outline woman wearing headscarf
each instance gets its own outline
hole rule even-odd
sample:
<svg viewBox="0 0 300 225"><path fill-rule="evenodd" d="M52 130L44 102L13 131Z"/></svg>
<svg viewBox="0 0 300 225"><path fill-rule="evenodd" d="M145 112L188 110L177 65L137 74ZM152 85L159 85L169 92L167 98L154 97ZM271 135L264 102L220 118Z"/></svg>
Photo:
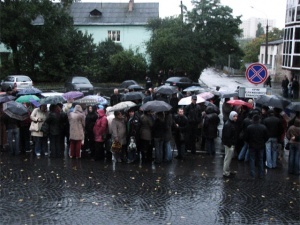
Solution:
<svg viewBox="0 0 300 225"><path fill-rule="evenodd" d="M104 146L106 138L107 137L105 137L108 132L108 123L105 112L103 109L98 109L97 111L98 119L97 119L93 128L94 138L95 147L94 160L100 160L104 159L104 154L105 150Z"/></svg>
<svg viewBox="0 0 300 225"><path fill-rule="evenodd" d="M33 138L35 146L35 153L37 157L40 157L41 155L48 154L48 145L47 140L48 142L48 138L47 136L43 134L43 132L39 130L37 131L31 131L31 135ZM30 117L33 123L38 123L39 128L41 128L42 125L45 121L48 115L47 109L47 105L43 104L36 108L34 109L31 114Z"/></svg>
<svg viewBox="0 0 300 225"><path fill-rule="evenodd" d="M81 106L79 105L75 105L74 109L72 112L68 113L68 117L70 126L70 158L72 158L76 157L77 159L82 157L81 156L80 152L81 150L81 145L83 144L84 138L85 120L85 116Z"/></svg>

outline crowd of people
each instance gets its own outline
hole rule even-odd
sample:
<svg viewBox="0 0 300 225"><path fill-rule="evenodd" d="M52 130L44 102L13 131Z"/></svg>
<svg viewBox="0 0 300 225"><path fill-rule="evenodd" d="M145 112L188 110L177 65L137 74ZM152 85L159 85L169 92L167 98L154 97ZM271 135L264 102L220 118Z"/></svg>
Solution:
<svg viewBox="0 0 300 225"><path fill-rule="evenodd" d="M292 78L290 81L287 76L285 76L281 84L283 97L288 98L298 99L299 97L299 83L296 78Z"/></svg>
<svg viewBox="0 0 300 225"><path fill-rule="evenodd" d="M216 154L215 139L220 136L218 127L223 119L223 125L221 138L225 151L223 170L223 177L232 177L236 174L229 169L233 157L250 162L250 177L256 177L255 166L258 165L258 174L261 179L264 175L264 168L271 169L277 168L277 162L281 159L284 148L289 147L289 161L288 172L294 174L300 174L300 113L296 111L293 116L288 116L282 109L269 107L261 105L254 105L251 99L247 100L253 107L243 105L235 106L228 103L229 98L222 99L223 105L219 105L220 97L216 94L205 102L197 103L197 95L192 94L190 104L183 106L177 105L183 94L175 93L167 98L156 94L150 87L146 92L145 98L137 101L136 106L122 110L113 110L114 106L122 101L122 96L116 88L110 99L110 105L101 107L94 105L83 105L73 103L71 99L65 104L52 104L49 108L43 104L37 107L29 103L24 104L28 109L28 119L21 121L11 118L1 110L1 144L4 145L3 128L7 131L7 141L9 145L9 153L13 155L24 154L30 151L31 146L30 140L34 144L33 153L37 158L49 155L50 158L64 158L66 151L69 158L78 158L87 157L94 161L103 160L127 163L143 162L152 162L159 164L173 162L173 150L177 148L177 154L174 158L180 160L188 160L187 155L198 155L199 145L201 150L212 156ZM173 108L169 111L141 111L139 107L146 101L160 100L167 101ZM51 147L48 150L48 139ZM197 150L197 142L200 142Z"/></svg>

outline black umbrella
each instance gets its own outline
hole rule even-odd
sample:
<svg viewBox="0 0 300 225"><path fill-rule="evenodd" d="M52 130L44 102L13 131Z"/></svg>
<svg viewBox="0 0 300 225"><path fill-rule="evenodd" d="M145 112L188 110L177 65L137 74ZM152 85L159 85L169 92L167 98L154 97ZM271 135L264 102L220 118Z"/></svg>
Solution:
<svg viewBox="0 0 300 225"><path fill-rule="evenodd" d="M58 96L49 96L40 100L40 104L52 104L65 103L66 101L66 99L60 95L56 95Z"/></svg>
<svg viewBox="0 0 300 225"><path fill-rule="evenodd" d="M41 94L42 92L40 89L33 87L29 88L27 88L19 90L17 94L17 96L26 95L34 95Z"/></svg>
<svg viewBox="0 0 300 225"><path fill-rule="evenodd" d="M172 107L171 105L163 101L153 100L155 101L149 101L144 104L140 107L140 110L145 111L161 112L165 111L169 111Z"/></svg>
<svg viewBox="0 0 300 225"><path fill-rule="evenodd" d="M162 93L160 94L170 95L178 92L178 89L177 91L176 87L165 85L161 85L163 86L160 86L156 89L156 93Z"/></svg>
<svg viewBox="0 0 300 225"><path fill-rule="evenodd" d="M144 90L144 87L141 86L136 84L132 84L134 85L129 85L127 88L127 89L136 91L143 90Z"/></svg>
<svg viewBox="0 0 300 225"><path fill-rule="evenodd" d="M238 92L234 91L219 91L221 99L222 98L227 98L236 97L240 94Z"/></svg>
<svg viewBox="0 0 300 225"><path fill-rule="evenodd" d="M136 81L132 80L126 80L122 82L120 86L122 88L128 88L128 86L133 85L138 85L138 83Z"/></svg>
<svg viewBox="0 0 300 225"><path fill-rule="evenodd" d="M29 116L27 108L22 104L14 101L11 101L3 103L3 112L6 114L10 117L19 120L24 120L28 118Z"/></svg>
<svg viewBox="0 0 300 225"><path fill-rule="evenodd" d="M291 102L286 108L296 112L300 112L300 102Z"/></svg>
<svg viewBox="0 0 300 225"><path fill-rule="evenodd" d="M130 101L137 100L141 100L146 96L143 93L139 92L129 92L125 94L122 97L122 101Z"/></svg>
<svg viewBox="0 0 300 225"><path fill-rule="evenodd" d="M287 99L280 96L274 95L260 95L256 100L256 104L264 105L265 106L269 106L282 109L286 108L286 107L292 102Z"/></svg>
<svg viewBox="0 0 300 225"><path fill-rule="evenodd" d="M10 101L15 99L15 97L10 95L2 95L4 96L0 96L0 103L2 103Z"/></svg>

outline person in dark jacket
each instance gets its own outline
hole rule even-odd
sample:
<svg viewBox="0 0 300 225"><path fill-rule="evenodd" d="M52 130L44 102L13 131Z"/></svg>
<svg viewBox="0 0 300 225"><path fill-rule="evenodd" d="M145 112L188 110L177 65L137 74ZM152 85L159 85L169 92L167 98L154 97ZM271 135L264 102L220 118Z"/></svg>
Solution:
<svg viewBox="0 0 300 225"><path fill-rule="evenodd" d="M283 94L283 97L287 98L288 96L288 87L289 81L286 75L285 75L283 80L282 81L281 85Z"/></svg>
<svg viewBox="0 0 300 225"><path fill-rule="evenodd" d="M200 106L196 103L197 99L197 96L195 95L192 96L191 104L187 105L185 109L185 115L188 119L188 125L189 141L188 139L189 146L186 147L190 148L192 154L196 154L196 145L197 135L199 135L199 129L201 124L202 118L202 112Z"/></svg>
<svg viewBox="0 0 300 225"><path fill-rule="evenodd" d="M50 113L45 121L49 126L49 130L50 150L50 158L59 158L63 157L64 148L63 143L62 126L59 106L52 104L51 104L49 108Z"/></svg>
<svg viewBox="0 0 300 225"><path fill-rule="evenodd" d="M137 152L139 149L139 141L140 123L140 119L138 115L132 107L130 110L129 108L127 115L126 125L127 133L126 131L127 137L127 143L128 159L127 163L131 163L135 161L137 158ZM135 143L135 148L131 145L134 145Z"/></svg>
<svg viewBox="0 0 300 225"><path fill-rule="evenodd" d="M284 131L283 124L281 120L277 117L275 115L274 110L269 110L269 116L265 119L264 120L264 125L267 127L269 139L266 143L266 166L271 169L272 168L276 168L277 164L277 155L278 143Z"/></svg>
<svg viewBox="0 0 300 225"><path fill-rule="evenodd" d="M121 102L121 97L122 97L120 93L119 95L119 91L116 87L116 89L114 89L114 93L110 96L110 106L113 106L120 102Z"/></svg>
<svg viewBox="0 0 300 225"><path fill-rule="evenodd" d="M9 151L10 155L19 155L20 151L19 145L20 133L19 129L20 123L20 121L10 117L6 114L4 113L1 118L1 120L4 124L6 128L7 136L7 141L9 145Z"/></svg>
<svg viewBox="0 0 300 225"><path fill-rule="evenodd" d="M164 136L166 131L165 114L162 112L158 112L157 114L156 112L156 117L154 121L153 128L153 135L155 150L155 160L154 162L158 164L163 162L164 148Z"/></svg>
<svg viewBox="0 0 300 225"><path fill-rule="evenodd" d="M96 106L93 106L91 105L87 107L88 112L85 119L85 141L84 146L85 144L86 149L90 149L91 154L90 155L91 158L94 159L95 153L95 138L93 129L96 122L98 118L98 115L96 111Z"/></svg>
<svg viewBox="0 0 300 225"><path fill-rule="evenodd" d="M206 116L205 114L203 125L203 136L205 139L205 146L206 150L209 155L214 155L215 153L215 145L214 141L218 134L218 126L220 122L220 120L218 116L215 112L213 107L212 106L208 106L205 110Z"/></svg>
<svg viewBox="0 0 300 225"><path fill-rule="evenodd" d="M164 160L165 162L169 162L172 161L172 151L171 147L172 131L173 123L174 123L172 114L168 111L166 112L164 112L165 118L165 132L163 137L164 139ZM155 130L154 131L155 133Z"/></svg>
<svg viewBox="0 0 300 225"><path fill-rule="evenodd" d="M299 97L299 82L295 79L297 78L293 78L292 84L291 88L293 93L293 97L294 99L298 99Z"/></svg>
<svg viewBox="0 0 300 225"><path fill-rule="evenodd" d="M179 159L183 159L185 154L185 141L187 138L187 134L188 120L186 116L184 114L184 110L181 108L180 107L177 111L177 113L174 117L174 121L175 125L174 130L174 138L178 153L178 155L174 158Z"/></svg>
<svg viewBox="0 0 300 225"><path fill-rule="evenodd" d="M253 116L252 121L253 123L248 126L245 131L244 138L248 144L249 145L250 165L250 176L255 179L255 160L257 157L258 161L258 165L259 177L263 179L264 173L264 169L263 156L266 142L268 141L268 132L266 126L260 123L260 116L256 114L256 115Z"/></svg>
<svg viewBox="0 0 300 225"><path fill-rule="evenodd" d="M226 177L231 177L235 175L234 173L230 171L230 165L232 158L234 154L234 149L237 141L237 137L236 126L235 124L238 118L238 116L237 112L233 111L231 111L229 115L229 119L226 122L223 127L222 134L222 142L225 148L225 155L223 169L223 176Z"/></svg>

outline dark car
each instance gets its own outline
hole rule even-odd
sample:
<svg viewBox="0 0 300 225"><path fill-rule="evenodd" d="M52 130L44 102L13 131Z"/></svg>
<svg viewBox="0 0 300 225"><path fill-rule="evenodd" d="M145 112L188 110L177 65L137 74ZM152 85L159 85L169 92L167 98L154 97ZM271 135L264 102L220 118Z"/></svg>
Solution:
<svg viewBox="0 0 300 225"><path fill-rule="evenodd" d="M94 88L90 81L85 77L79 76L74 76L70 78L65 82L64 88L65 87L65 92L74 91L79 91L86 95L90 95L94 94Z"/></svg>
<svg viewBox="0 0 300 225"><path fill-rule="evenodd" d="M184 89L191 86L200 86L200 84L196 82L194 82L190 79L186 77L172 77L168 78L165 82L165 85L176 86L180 89Z"/></svg>

